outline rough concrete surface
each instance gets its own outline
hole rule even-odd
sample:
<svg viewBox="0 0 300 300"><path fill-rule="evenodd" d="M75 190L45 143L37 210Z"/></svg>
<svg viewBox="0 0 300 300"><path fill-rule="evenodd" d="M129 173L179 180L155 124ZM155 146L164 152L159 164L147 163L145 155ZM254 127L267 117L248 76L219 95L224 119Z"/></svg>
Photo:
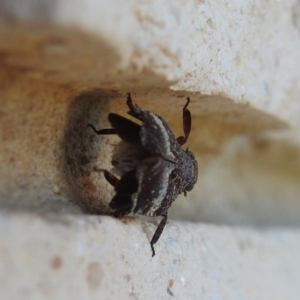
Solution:
<svg viewBox="0 0 300 300"><path fill-rule="evenodd" d="M280 299L298 300L300 291L299 278L299 268L290 268L300 263L300 233L289 230L273 230L259 231L210 225L196 225L169 221L167 228L156 247L157 255L152 259L149 240L155 227L149 223L129 219L123 222L107 217L48 216L43 218L28 214L1 214L0 223L0 255L1 259L0 274L1 281L0 298L5 299L168 299Z"/></svg>
<svg viewBox="0 0 300 300"><path fill-rule="evenodd" d="M238 102L246 103L280 117L291 124L299 126L299 117L300 105L298 100L300 91L300 52L295 49L300 49L299 0L275 1L271 4L267 1L191 1L178 0L170 2L166 0L125 2L121 0L106 1L88 0L59 0L55 1L15 0L16 1L0 1L0 9L4 17L14 20L60 25L70 28L76 28L96 37L111 47L118 57L118 65L122 70L130 68L134 70L150 72L171 80L180 80L173 88L179 90L188 90L213 95L222 95ZM56 52L66 51L65 44L58 40L53 40L52 49ZM94 64L88 73L100 71L101 65Z"/></svg>
<svg viewBox="0 0 300 300"><path fill-rule="evenodd" d="M0 299L263 299L298 299L300 294L299 226L300 222L300 128L300 4L298 0L278 1L171 1L164 0L146 1L18 0L10 1L0 0L0 255ZM97 128L108 127L107 113L114 112L125 116L127 111L125 100L127 92L131 92L135 103L162 116L178 136L182 135L182 109L186 97L191 97L192 131L187 145L196 155L199 166L198 183L187 198L179 197L170 210L170 219L156 247L157 255L152 259L149 243L155 228L151 220L126 218L119 220L105 216L90 216L109 213L108 203L114 193L113 189L95 169L111 167L111 152L119 138L96 136L86 125L91 122Z"/></svg>

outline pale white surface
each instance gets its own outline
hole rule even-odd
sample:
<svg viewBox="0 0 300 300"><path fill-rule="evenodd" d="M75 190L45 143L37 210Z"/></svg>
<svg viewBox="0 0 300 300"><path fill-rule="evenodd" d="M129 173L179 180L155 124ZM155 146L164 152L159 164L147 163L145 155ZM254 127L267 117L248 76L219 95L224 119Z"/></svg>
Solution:
<svg viewBox="0 0 300 300"><path fill-rule="evenodd" d="M0 299L217 299L275 299L299 300L300 291L300 229L281 229L259 230L174 222L169 222L156 247L157 256L152 259L149 243L155 227L145 222L134 222L124 223L108 217L60 216L38 217L34 215L0 213ZM119 67L124 70L146 71L170 80L179 80L174 89L189 90L206 94L220 94L251 105L295 125L300 124L300 66L299 1L294 0L280 1L170 1L166 0L144 1L63 0L55 1L20 0L16 1L0 1L0 14L26 21L48 22L69 27L75 27L105 41L118 51L120 60ZM212 178L227 192L228 186L238 182L236 178L244 182L246 187L256 186L258 177L249 183L248 178L250 167L242 169L244 177L233 171L234 156L230 162L226 153L213 163L203 175L204 191L219 201L222 197L214 189ZM250 197L272 199L270 179L278 179L274 184L279 187L281 178L279 173L266 178L267 182L255 196L251 189L245 198L248 202ZM295 200L298 188L295 182L290 189L288 179L284 178L285 191L290 191L290 199ZM240 201L244 191L237 186L225 200L232 200L233 195ZM259 217L265 221L267 216L262 213ZM259 169L252 169L254 175L259 173ZM167 293L168 286L174 297ZM241 148L236 143L233 150ZM245 221L244 217L235 223ZM233 170L228 176L227 170Z"/></svg>
<svg viewBox="0 0 300 300"><path fill-rule="evenodd" d="M248 103L254 107L277 116L290 124L299 126L300 119L300 5L298 0L274 1L222 1L214 0L206 1L162 0L148 1L96 0L62 0L50 2L32 0L0 1L0 10L5 15L14 16L19 20L42 21L80 29L92 34L112 45L119 54L121 69L132 68L136 71L147 70L170 80L179 80L173 89L194 91L204 94L224 95L238 102Z"/></svg>
<svg viewBox="0 0 300 300"><path fill-rule="evenodd" d="M175 85L175 89L198 91L204 94L221 94L242 103L248 103L254 107L277 116L293 125L299 125L300 115L300 30L299 22L300 16L300 2L296 0L280 1L215 1L196 2L186 9L191 23L186 26L186 42L183 52L183 58L185 73L185 78Z"/></svg>
<svg viewBox="0 0 300 300"><path fill-rule="evenodd" d="M300 292L300 271L295 266L300 264L300 230L280 230L256 231L248 229L168 222L167 226L156 247L156 256L152 259L149 244L149 239L155 228L151 223L136 221L126 223L107 217L49 216L39 217L28 214L13 215L0 214L0 256L1 260L0 271L1 284L0 299L175 299L263 299L281 299L298 300ZM174 297L167 292L168 286Z"/></svg>

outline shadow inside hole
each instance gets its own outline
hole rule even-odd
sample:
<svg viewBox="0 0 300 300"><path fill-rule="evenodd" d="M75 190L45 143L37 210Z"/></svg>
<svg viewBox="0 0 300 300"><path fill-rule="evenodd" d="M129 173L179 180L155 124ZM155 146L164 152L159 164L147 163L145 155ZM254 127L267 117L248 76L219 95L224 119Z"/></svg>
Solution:
<svg viewBox="0 0 300 300"><path fill-rule="evenodd" d="M68 112L65 132L62 144L63 158L63 175L67 191L67 195L70 201L80 206L84 213L100 214L108 213L109 211L106 200L104 186L100 186L106 181L100 179L101 174L95 172L95 167L101 155L106 147L102 139L94 133L88 125L88 123L93 123L97 127L102 126L107 128L110 127L107 119L109 103L112 99L123 97L116 92L98 89L97 90L87 91L77 96L72 102ZM95 179L98 175L99 183Z"/></svg>

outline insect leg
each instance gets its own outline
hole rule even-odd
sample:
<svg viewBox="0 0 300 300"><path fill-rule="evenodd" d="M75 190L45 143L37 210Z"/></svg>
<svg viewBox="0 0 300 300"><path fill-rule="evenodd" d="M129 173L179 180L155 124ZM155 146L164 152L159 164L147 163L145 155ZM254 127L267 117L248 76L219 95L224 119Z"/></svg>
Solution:
<svg viewBox="0 0 300 300"><path fill-rule="evenodd" d="M96 130L96 129L92 124L88 124L89 128L90 126L94 132L99 135L104 135L117 134L116 130L113 128L104 129Z"/></svg>
<svg viewBox="0 0 300 300"><path fill-rule="evenodd" d="M190 101L190 100L189 96L185 105L183 108L183 126L184 136L181 136L177 138L177 142L181 145L183 145L186 143L190 133L191 129L191 114L187 107Z"/></svg>
<svg viewBox="0 0 300 300"><path fill-rule="evenodd" d="M95 169L95 171L102 172L104 173L104 176L107 181L114 187L118 184L119 180L115 175L108 171L104 169Z"/></svg>
<svg viewBox="0 0 300 300"><path fill-rule="evenodd" d="M163 231L167 221L168 216L166 213L164 216L163 214L163 218L160 222L154 234L150 243L151 248L152 252L152 257L155 256L155 252L154 245L158 240L160 237Z"/></svg>
<svg viewBox="0 0 300 300"><path fill-rule="evenodd" d="M126 94L128 95L127 98L127 102L126 102L130 110L129 110L128 114L140 120L140 121L144 121L143 120L141 116L141 109L133 104L133 99L132 101L131 95L130 93Z"/></svg>

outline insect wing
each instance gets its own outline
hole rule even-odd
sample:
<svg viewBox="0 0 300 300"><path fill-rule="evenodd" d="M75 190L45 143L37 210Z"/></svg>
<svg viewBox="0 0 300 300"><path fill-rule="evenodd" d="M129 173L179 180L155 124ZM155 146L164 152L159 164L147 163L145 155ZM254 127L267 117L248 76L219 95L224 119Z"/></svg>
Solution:
<svg viewBox="0 0 300 300"><path fill-rule="evenodd" d="M172 144L176 143L175 137L166 122L162 118L155 114L147 111L143 111L143 124L140 133L140 137L142 145L148 150L161 155L162 157L170 159L174 159L174 155L172 152Z"/></svg>
<svg viewBox="0 0 300 300"><path fill-rule="evenodd" d="M136 193L138 189L138 182L136 176L136 170L132 170L124 174L118 183L115 187L116 194L113 198L109 204L110 208L116 211L117 212L122 212L125 214L131 212L133 208L132 197L132 195Z"/></svg>
<svg viewBox="0 0 300 300"><path fill-rule="evenodd" d="M157 158L151 158L145 159L141 165L137 169L136 174L139 188L137 193L133 197L134 209L134 213L151 216L158 216L164 213L163 204L166 200L171 203L174 199L168 199L173 197L173 192L170 193L170 189L175 189L170 184L169 178L173 170L174 165L165 161L161 158L155 157Z"/></svg>
<svg viewBox="0 0 300 300"><path fill-rule="evenodd" d="M108 116L108 119L112 126L116 131L116 132L120 137L122 140L128 143L133 144L140 144L140 134L141 126L130 120L124 117L114 113L110 113Z"/></svg>

